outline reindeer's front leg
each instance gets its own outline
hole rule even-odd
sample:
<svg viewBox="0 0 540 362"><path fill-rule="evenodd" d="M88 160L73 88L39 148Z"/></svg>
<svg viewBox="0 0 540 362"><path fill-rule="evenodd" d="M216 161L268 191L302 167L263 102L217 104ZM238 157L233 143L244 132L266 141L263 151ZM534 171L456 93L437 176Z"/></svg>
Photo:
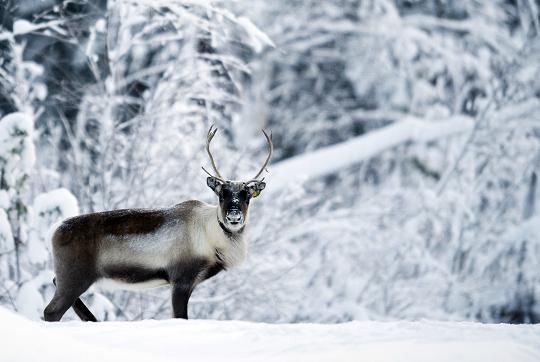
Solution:
<svg viewBox="0 0 540 362"><path fill-rule="evenodd" d="M183 263L175 267L170 273L172 285L172 296L173 314L174 318L179 318L188 319L188 302L192 292L205 269L208 263L203 260L195 260L188 263Z"/></svg>
<svg viewBox="0 0 540 362"><path fill-rule="evenodd" d="M188 302L193 288L192 286L181 281L179 281L173 285L172 293L172 297L173 313L174 318L179 318L188 319Z"/></svg>

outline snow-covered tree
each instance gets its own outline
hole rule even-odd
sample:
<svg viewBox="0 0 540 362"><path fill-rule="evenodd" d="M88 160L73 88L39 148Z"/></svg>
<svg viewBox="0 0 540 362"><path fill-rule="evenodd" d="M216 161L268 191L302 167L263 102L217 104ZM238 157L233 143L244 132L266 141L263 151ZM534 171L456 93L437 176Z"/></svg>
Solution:
<svg viewBox="0 0 540 362"><path fill-rule="evenodd" d="M30 120L38 151L36 163L20 187L24 222L14 224L14 191L0 192L0 253L0 264L16 278L16 263L10 247L25 229L21 285L7 284L10 294L0 290L3 304L15 304L51 292L42 286L51 263L44 251L51 223L76 213L77 202L62 190L41 198L32 196L61 187L74 191L82 212L128 207L166 206L191 198L213 201L199 166L205 165L204 136L209 124L216 123L223 133L214 146L218 165L229 178L247 177L265 151L259 128L272 129L276 155L267 176L268 188L253 208L249 230L250 254L247 266L220 275L195 293L192 306L195 317L234 318L266 321L339 321L370 318L450 318L522 322L539 321L539 308L538 165L540 152L538 123L540 86L539 10L536 1L393 1L389 0L291 1L101 1L93 3L81 0L10 7L0 29L1 73L0 116L22 111ZM85 298L103 319L169 317L169 292L163 288L138 294L89 292ZM24 313L35 316L37 303L30 303Z"/></svg>
<svg viewBox="0 0 540 362"><path fill-rule="evenodd" d="M20 19L13 22L13 28L11 32L5 31L0 33L2 57L0 65L0 78L2 107L0 111L0 191L0 301L28 316L36 319L40 318L44 304L43 294L51 283L53 276L48 243L49 228L60 220L78 214L77 200L68 190L60 189L42 195L35 185L36 175L35 120L43 110L42 101L47 97L47 88L43 81L44 68L35 62L25 59L24 54L26 44L18 39L19 35L31 32L36 29L29 22Z"/></svg>
<svg viewBox="0 0 540 362"><path fill-rule="evenodd" d="M2 273L5 279L19 283L22 277L21 260L24 256L21 249L28 236L27 223L28 211L25 197L28 190L28 184L30 173L34 165L35 159L34 145L32 140L33 126L31 117L22 113L12 113L3 117L0 122L0 190L2 201L2 210L1 215L3 227L2 232L2 247L4 258ZM6 289L10 287L3 285Z"/></svg>

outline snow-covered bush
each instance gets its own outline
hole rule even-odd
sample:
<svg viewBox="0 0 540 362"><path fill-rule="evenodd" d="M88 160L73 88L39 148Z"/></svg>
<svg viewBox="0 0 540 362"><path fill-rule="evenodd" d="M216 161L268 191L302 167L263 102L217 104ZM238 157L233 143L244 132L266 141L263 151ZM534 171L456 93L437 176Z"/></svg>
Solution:
<svg viewBox="0 0 540 362"><path fill-rule="evenodd" d="M40 194L35 198L31 208L31 214L30 223L32 227L28 243L28 257L32 263L45 263L50 259L49 255L51 251L48 244L50 240L53 230L50 229L56 227L59 221L79 214L78 202L71 192L63 188Z"/></svg>
<svg viewBox="0 0 540 362"><path fill-rule="evenodd" d="M26 220L28 215L25 195L28 190L28 183L31 171L34 165L35 157L34 145L32 140L33 128L32 118L28 115L23 113L11 113L0 119L0 188L2 195L2 231L4 264L1 273L3 278L19 282L21 278L21 260L23 256L20 249L26 238L28 233Z"/></svg>
<svg viewBox="0 0 540 362"><path fill-rule="evenodd" d="M36 320L41 317L45 301L43 297L51 284L53 276L47 242L47 236L52 225L67 217L78 214L77 200L69 191L62 189L41 195L31 182L35 180L36 152L34 143L35 131L36 108L43 109L38 105L47 95L47 88L42 81L43 67L34 62L24 59L24 42L17 41L16 35L33 31L22 19L14 23L12 33L0 33L0 45L3 56L0 65L0 83L2 87L2 102L0 124L0 302ZM37 198L32 203L32 194L38 194Z"/></svg>
<svg viewBox="0 0 540 362"><path fill-rule="evenodd" d="M36 155L32 136L34 131L32 116L22 113L11 113L0 119L0 191L1 195L0 214L0 281L2 301L9 304L12 308L34 319L40 318L44 304L42 290L44 286L50 285L53 277L50 261L50 254L46 246L52 225L65 218L78 214L77 200L67 189L59 189L43 194L39 194L31 205L29 185L34 167Z"/></svg>

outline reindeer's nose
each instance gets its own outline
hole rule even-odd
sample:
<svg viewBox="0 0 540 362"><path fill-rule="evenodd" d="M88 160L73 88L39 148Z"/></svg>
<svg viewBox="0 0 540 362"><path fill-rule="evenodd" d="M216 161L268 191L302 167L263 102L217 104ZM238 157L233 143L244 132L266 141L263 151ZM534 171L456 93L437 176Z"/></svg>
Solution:
<svg viewBox="0 0 540 362"><path fill-rule="evenodd" d="M240 210L234 209L232 210L231 210L227 213L226 218L229 223L234 224L238 223L242 221L242 214Z"/></svg>

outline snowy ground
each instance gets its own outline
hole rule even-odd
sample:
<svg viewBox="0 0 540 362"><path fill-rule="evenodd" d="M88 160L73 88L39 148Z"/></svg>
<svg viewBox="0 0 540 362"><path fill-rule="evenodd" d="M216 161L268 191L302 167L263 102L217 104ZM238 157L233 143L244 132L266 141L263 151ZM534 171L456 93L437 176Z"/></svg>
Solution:
<svg viewBox="0 0 540 362"><path fill-rule="evenodd" d="M491 325L457 322L355 322L333 325L309 324L265 324L233 321L179 320L93 323L71 322L49 324L41 322L33 322L0 308L0 361L119 361L123 360L138 361L327 361L525 361L540 362L540 325Z"/></svg>

